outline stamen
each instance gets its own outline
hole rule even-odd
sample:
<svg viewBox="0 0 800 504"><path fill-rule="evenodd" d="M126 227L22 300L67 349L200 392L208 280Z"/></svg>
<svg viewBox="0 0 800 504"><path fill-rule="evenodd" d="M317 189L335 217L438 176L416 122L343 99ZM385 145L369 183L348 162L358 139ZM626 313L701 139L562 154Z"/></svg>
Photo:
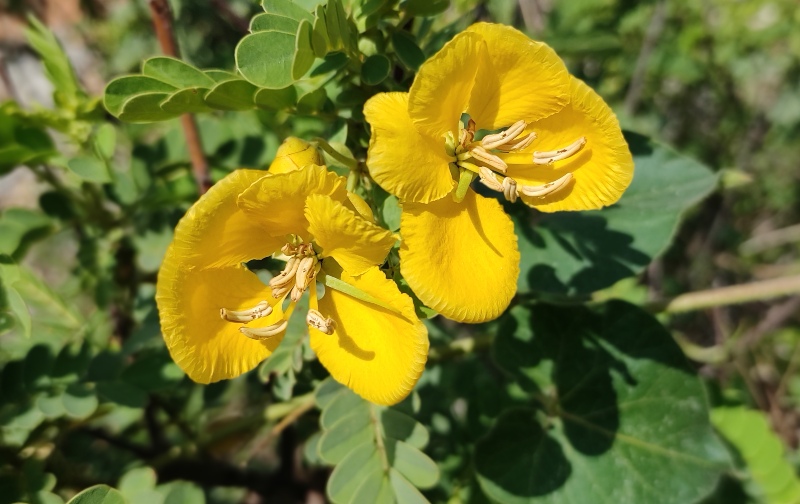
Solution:
<svg viewBox="0 0 800 504"><path fill-rule="evenodd" d="M536 133L531 132L516 143L508 145L501 145L497 147L497 149L506 152L511 152L515 151L522 150L530 146L537 137Z"/></svg>
<svg viewBox="0 0 800 504"><path fill-rule="evenodd" d="M308 311L306 320L309 325L328 335L332 335L336 327L336 323L333 319L324 317L319 311L310 308Z"/></svg>
<svg viewBox="0 0 800 504"><path fill-rule="evenodd" d="M471 155L477 160L482 162L493 168L497 171L504 173L507 171L508 166L502 159L495 155L490 153L482 146L475 146L470 151Z"/></svg>
<svg viewBox="0 0 800 504"><path fill-rule="evenodd" d="M295 286L302 291L304 291L315 277L320 268L318 261L313 257L304 257L300 262L295 278Z"/></svg>
<svg viewBox="0 0 800 504"><path fill-rule="evenodd" d="M506 144L511 141L517 138L516 137L522 133L527 126L527 124L523 119L513 124L508 128L502 132L485 136L481 141L481 145L488 150L494 149Z"/></svg>
<svg viewBox="0 0 800 504"><path fill-rule="evenodd" d="M538 186L521 186L519 189L519 193L530 197L543 197L556 192L564 188L571 181L573 177L572 173L568 173L552 182Z"/></svg>
<svg viewBox="0 0 800 504"><path fill-rule="evenodd" d="M265 301L261 301L253 308L245 310L228 310L224 308L220 308L220 315L222 319L230 322L245 323L271 314L273 310L271 306Z"/></svg>
<svg viewBox="0 0 800 504"><path fill-rule="evenodd" d="M518 196L517 183L515 180L510 177L505 177L502 182L502 186L504 195L506 199L512 203L516 202Z"/></svg>
<svg viewBox="0 0 800 504"><path fill-rule="evenodd" d="M581 137L568 146L564 148L552 151L546 151L542 152L536 151L533 154L533 163L542 165L545 164L551 164L557 161L565 159L572 156L578 152L587 142L586 137Z"/></svg>
<svg viewBox="0 0 800 504"><path fill-rule="evenodd" d="M288 320L283 320L266 327L258 328L242 327L238 330L247 337L256 340L263 340L278 335L284 331L288 325Z"/></svg>
<svg viewBox="0 0 800 504"><path fill-rule="evenodd" d="M485 167L480 167L479 170L480 181L486 186L494 191L503 192L503 186L497 179L495 174L489 168Z"/></svg>
<svg viewBox="0 0 800 504"><path fill-rule="evenodd" d="M295 275L300 264L300 259L294 256L289 258L283 271L278 275L272 278L269 282L269 286L274 289L279 288L284 285L291 282Z"/></svg>

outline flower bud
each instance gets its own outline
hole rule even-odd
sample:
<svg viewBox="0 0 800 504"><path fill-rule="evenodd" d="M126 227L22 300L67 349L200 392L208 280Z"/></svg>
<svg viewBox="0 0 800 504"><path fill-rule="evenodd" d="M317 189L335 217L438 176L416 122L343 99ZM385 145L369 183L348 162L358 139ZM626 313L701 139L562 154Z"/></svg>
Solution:
<svg viewBox="0 0 800 504"><path fill-rule="evenodd" d="M320 151L312 144L296 137L287 137L279 147L275 158L269 168L269 172L274 173L284 173L299 169L309 165L322 165L324 162Z"/></svg>

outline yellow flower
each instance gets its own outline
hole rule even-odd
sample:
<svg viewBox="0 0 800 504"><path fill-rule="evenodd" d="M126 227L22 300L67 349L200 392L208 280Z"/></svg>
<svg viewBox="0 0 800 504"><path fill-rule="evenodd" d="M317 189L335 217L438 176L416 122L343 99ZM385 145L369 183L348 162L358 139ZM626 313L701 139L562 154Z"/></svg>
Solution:
<svg viewBox="0 0 800 504"><path fill-rule="evenodd" d="M275 157L269 168L270 173L284 173L298 169L308 165L323 165L323 160L322 155L316 147L310 143L295 137L287 137L279 147Z"/></svg>
<svg viewBox="0 0 800 504"><path fill-rule="evenodd" d="M164 338L174 360L195 382L206 383L235 377L252 369L278 347L297 301L307 289L311 298L307 316L311 347L334 378L366 399L379 404L394 404L408 395L424 369L428 348L427 331L415 315L412 300L398 289L378 268L395 242L393 235L359 214L345 188L346 180L314 164L300 169L276 174L253 170L238 170L220 181L192 207L178 225L160 271L156 295ZM287 261L284 270L265 285L241 263L274 255ZM316 283L325 284L324 296Z"/></svg>
<svg viewBox="0 0 800 504"><path fill-rule="evenodd" d="M483 322L502 314L515 293L519 267L519 254L512 223L497 200L478 196L469 186L475 178L513 203L518 199L544 212L597 209L616 202L632 180L633 162L615 116L603 100L581 81L570 76L563 63L548 45L533 41L514 28L479 22L455 37L421 67L409 93L381 93L365 103L364 114L372 129L367 164L373 180L402 201L400 260L402 274L422 301L448 318L464 322Z"/></svg>

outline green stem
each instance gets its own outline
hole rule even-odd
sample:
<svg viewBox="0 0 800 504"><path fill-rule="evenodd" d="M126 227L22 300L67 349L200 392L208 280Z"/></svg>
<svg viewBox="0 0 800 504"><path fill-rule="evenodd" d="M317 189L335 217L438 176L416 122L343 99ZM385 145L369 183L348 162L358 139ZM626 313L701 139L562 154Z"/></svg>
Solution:
<svg viewBox="0 0 800 504"><path fill-rule="evenodd" d="M679 313L699 310L721 306L733 305L766 300L783 296L800 294L800 275L759 281L746 284L730 286L683 294L669 300L651 303L647 307L650 312Z"/></svg>
<svg viewBox="0 0 800 504"><path fill-rule="evenodd" d="M325 139L319 138L315 138L313 141L326 153L341 163L346 167L353 171L359 171L359 165L358 161L343 155L334 149Z"/></svg>

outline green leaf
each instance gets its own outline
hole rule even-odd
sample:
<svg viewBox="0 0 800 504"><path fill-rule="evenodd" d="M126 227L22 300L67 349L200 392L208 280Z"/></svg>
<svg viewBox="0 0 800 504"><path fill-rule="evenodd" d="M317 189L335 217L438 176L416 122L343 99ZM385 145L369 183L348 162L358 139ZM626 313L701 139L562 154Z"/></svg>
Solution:
<svg viewBox="0 0 800 504"><path fill-rule="evenodd" d="M0 214L0 235L2 239L0 243L0 254L5 254L12 257L20 258L32 241L49 233L53 226L52 219L38 211L19 208L8 208Z"/></svg>
<svg viewBox="0 0 800 504"><path fill-rule="evenodd" d="M300 113L312 113L322 109L327 99L327 93L324 88L319 88L306 94L305 94L300 97L297 102L297 111Z"/></svg>
<svg viewBox="0 0 800 504"><path fill-rule="evenodd" d="M670 244L684 213L715 189L717 177L700 163L637 134L627 133L626 138L633 154L636 167L633 182L616 205L600 211L539 214L519 204L509 208L518 235L521 260L518 287L519 292L537 291L559 294L589 293L611 286L620 279L638 274L655 258L662 254Z"/></svg>
<svg viewBox="0 0 800 504"><path fill-rule="evenodd" d="M613 502L634 502L638 504L682 504L694 502L711 492L730 463L728 453L711 429L703 386L667 330L649 314L624 302L613 302L593 308L548 306L540 303L531 308L515 307L499 329L494 349L494 360L539 402L540 409L509 410L499 418L489 434L476 445L475 463L480 485L491 499L500 503Z"/></svg>
<svg viewBox="0 0 800 504"><path fill-rule="evenodd" d="M305 20L300 23L296 36L294 57L292 65L292 78L298 80L304 76L311 67L315 59L315 56L312 44L312 24Z"/></svg>
<svg viewBox="0 0 800 504"><path fill-rule="evenodd" d="M395 469L390 469L390 480L393 491L395 495L396 502L401 502L404 504L428 504L428 500L407 480Z"/></svg>
<svg viewBox="0 0 800 504"><path fill-rule="evenodd" d="M379 453L374 444L370 443L360 446L348 454L346 458L333 470L327 484L327 492L331 501L336 504L354 502L353 497L361 485L368 479L380 479L383 472Z"/></svg>
<svg viewBox="0 0 800 504"><path fill-rule="evenodd" d="M104 399L114 403L132 408L142 408L146 405L148 397L146 393L141 389L128 383L120 381L111 381L107 382L97 382L97 393Z"/></svg>
<svg viewBox="0 0 800 504"><path fill-rule="evenodd" d="M433 487L437 482L439 478L439 470L435 463L428 457L418 449L408 444L401 441L395 441L387 445L389 453L389 459L392 466L414 486L425 489Z"/></svg>
<svg viewBox="0 0 800 504"><path fill-rule="evenodd" d="M179 481L160 487L162 489L166 487L168 491L165 496L164 500L164 504L206 504L205 495L202 489L192 483L184 481Z"/></svg>
<svg viewBox="0 0 800 504"><path fill-rule="evenodd" d="M387 438L396 440L403 441L416 448L421 449L425 448L429 440L429 434L426 428L411 417L395 409L388 408L381 411L380 418L384 434Z"/></svg>
<svg viewBox="0 0 800 504"><path fill-rule="evenodd" d="M287 109L295 106L297 99L297 90L293 85L286 88L274 90L270 89L260 89L255 95L254 100L257 106L273 110L278 110Z"/></svg>
<svg viewBox="0 0 800 504"><path fill-rule="evenodd" d="M106 163L96 157L88 156L81 156L70 160L67 164L68 168L80 178L89 182L102 183L100 184L109 183L111 179Z"/></svg>
<svg viewBox="0 0 800 504"><path fill-rule="evenodd" d="M396 231L400 229L400 220L402 211L397 198L393 195L389 195L383 202L382 207L382 213L381 214L384 222L390 231Z"/></svg>
<svg viewBox="0 0 800 504"><path fill-rule="evenodd" d="M116 145L116 129L112 124L104 123L98 127L94 134L94 143L96 151L104 160L111 160L114 154Z"/></svg>
<svg viewBox="0 0 800 504"><path fill-rule="evenodd" d="M104 97L104 104L107 110L113 115L118 117L122 112L123 106L127 100L134 96L147 93L171 93L177 91L176 87L153 78L139 75L133 75L120 77L111 81L106 87Z"/></svg>
<svg viewBox="0 0 800 504"><path fill-rule="evenodd" d="M254 108L254 99L257 89L254 85L246 81L239 79L223 81L213 88L205 97L206 104L214 108L225 110L249 110Z"/></svg>
<svg viewBox="0 0 800 504"><path fill-rule="evenodd" d="M328 482L327 491L331 501L335 503L385 502L405 502L408 496L414 502L427 502L415 487L430 488L439 480L439 470L435 463L419 450L428 443L428 431L412 418L396 409L377 406L365 401L351 391L328 379L317 388L316 402L322 409L320 420L322 431L314 454L326 462L336 466Z"/></svg>
<svg viewBox="0 0 800 504"><path fill-rule="evenodd" d="M369 56L364 62L361 71L361 77L364 83L371 85L376 85L380 83L388 77L390 70L391 63L387 57L380 54Z"/></svg>
<svg viewBox="0 0 800 504"><path fill-rule="evenodd" d="M450 3L449 0L406 0L400 7L409 13L410 15L423 17L426 16L433 16L441 13L448 9Z"/></svg>
<svg viewBox="0 0 800 504"><path fill-rule="evenodd" d="M224 82L225 81L240 78L234 73L222 70L215 70L205 70L204 73L209 77L216 83Z"/></svg>
<svg viewBox="0 0 800 504"><path fill-rule="evenodd" d="M178 88L196 87L203 88L211 88L215 83L213 79L198 69L180 60L171 57L161 56L148 59L143 63L142 74L153 78Z"/></svg>
<svg viewBox="0 0 800 504"><path fill-rule="evenodd" d="M181 370L166 353L157 352L159 353L140 354L136 361L125 369L120 376L122 380L145 391L155 391L167 389L175 386L177 382L183 380L184 374Z"/></svg>
<svg viewBox="0 0 800 504"><path fill-rule="evenodd" d="M425 60L425 55L419 47L414 39L413 35L403 31L397 31L392 34L391 39L396 55L405 66L410 69L416 71Z"/></svg>
<svg viewBox="0 0 800 504"><path fill-rule="evenodd" d="M118 491L106 485L96 485L81 492L71 499L67 504L127 504L122 494Z"/></svg>
<svg viewBox="0 0 800 504"><path fill-rule="evenodd" d="M262 0L262 7L266 13L272 14L289 18L297 21L298 23L304 20L311 22L314 20L312 14L296 4L288 0Z"/></svg>
<svg viewBox="0 0 800 504"><path fill-rule="evenodd" d="M161 108L161 103L169 98L170 94L164 93L154 92L141 94L134 96L125 102L119 115L119 119L129 122L152 122L168 120L177 117L180 113L171 113L166 111Z"/></svg>
<svg viewBox="0 0 800 504"><path fill-rule="evenodd" d="M206 103L204 99L209 92L207 89L193 88L188 88L176 92L168 96L160 105L162 110L171 115L175 115L187 113L201 113L208 112L212 110Z"/></svg>
<svg viewBox="0 0 800 504"><path fill-rule="evenodd" d="M84 419L89 417L97 409L98 401L94 391L85 384L73 383L68 386L65 392L62 396L62 400L66 413L71 417L79 419Z"/></svg>
<svg viewBox="0 0 800 504"><path fill-rule="evenodd" d="M77 101L83 94L70 62L59 42L50 30L33 16L29 17L30 27L26 29L25 33L29 43L41 57L48 77L55 90L56 103L73 109L77 107Z"/></svg>
<svg viewBox="0 0 800 504"><path fill-rule="evenodd" d="M318 5L315 11L315 18L313 24L312 44L314 49L315 55L319 58L324 58L330 50L331 45L328 33L325 11L325 6L321 5Z"/></svg>
<svg viewBox="0 0 800 504"><path fill-rule="evenodd" d="M339 12L335 5L338 0L328 0L325 9L326 32L327 32L329 44L329 50L337 51L343 48L342 37L340 33Z"/></svg>
<svg viewBox="0 0 800 504"><path fill-rule="evenodd" d="M295 35L275 31L271 32L260 32L249 35L243 38L236 48L236 56L237 68L246 79L257 86L270 89L282 89L293 83L292 70L294 58L296 41Z"/></svg>
<svg viewBox="0 0 800 504"><path fill-rule="evenodd" d="M374 437L374 432L370 429L371 417L369 407L355 408L352 413L341 418L331 427L323 433L318 448L321 459L330 464L336 464L340 462L352 451L359 446L366 443L372 444Z"/></svg>
<svg viewBox="0 0 800 504"><path fill-rule="evenodd" d="M716 428L736 449L745 463L748 471L767 504L791 504L800 502L800 482L791 464L787 461L783 443L772 430L766 417L762 412L750 410L743 407L714 408L711 415L711 420Z"/></svg>
<svg viewBox="0 0 800 504"><path fill-rule="evenodd" d="M132 469L123 475L118 484L118 489L122 493L128 504L163 504L164 496L155 489L157 478L155 471L148 467L141 467Z"/></svg>
<svg viewBox="0 0 800 504"><path fill-rule="evenodd" d="M275 14L264 13L254 16L250 23L250 32L253 33L265 31L274 31L286 33L294 36L298 30L299 24L298 20Z"/></svg>

